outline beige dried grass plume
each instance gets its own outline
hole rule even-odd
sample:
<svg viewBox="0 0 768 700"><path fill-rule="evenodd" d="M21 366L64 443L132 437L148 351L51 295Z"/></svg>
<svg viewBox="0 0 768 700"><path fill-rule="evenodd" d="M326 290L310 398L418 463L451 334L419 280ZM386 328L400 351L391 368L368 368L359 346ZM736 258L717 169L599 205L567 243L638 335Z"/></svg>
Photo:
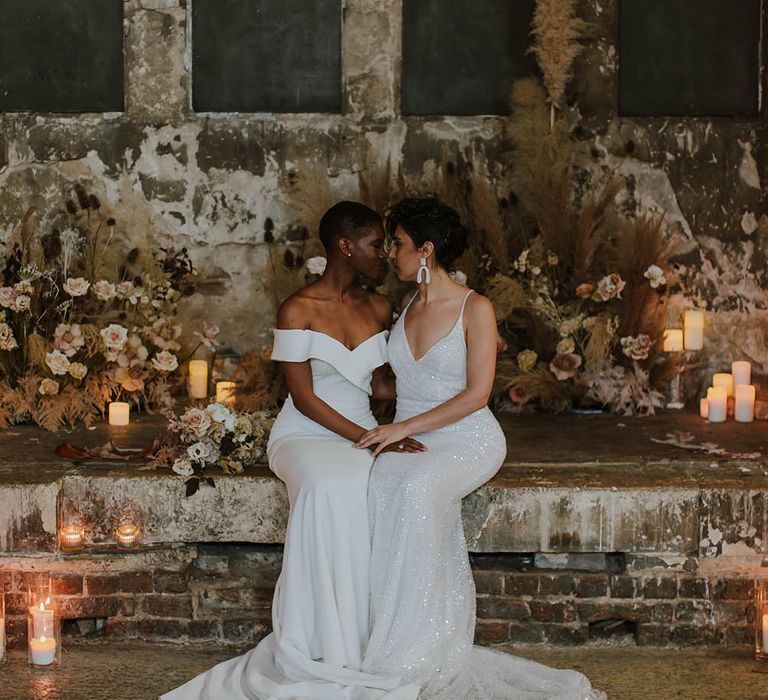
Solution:
<svg viewBox="0 0 768 700"><path fill-rule="evenodd" d="M574 58L582 51L583 47L580 41L589 24L575 15L575 9L577 4L576 0L537 0L532 23L532 34L536 41L529 50L536 58L543 75L543 81L548 93L551 108L550 115L550 125L554 124L555 112L562 100L566 86L572 75Z"/></svg>

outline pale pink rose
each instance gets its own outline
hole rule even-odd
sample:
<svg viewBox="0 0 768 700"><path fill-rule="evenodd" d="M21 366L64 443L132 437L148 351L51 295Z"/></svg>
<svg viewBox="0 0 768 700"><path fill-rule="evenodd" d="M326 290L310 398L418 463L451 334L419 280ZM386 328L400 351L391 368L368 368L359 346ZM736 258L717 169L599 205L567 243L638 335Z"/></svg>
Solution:
<svg viewBox="0 0 768 700"><path fill-rule="evenodd" d="M55 328L54 339L54 347L64 353L68 357L72 357L84 345L85 341L82 336L79 324L60 324Z"/></svg>
<svg viewBox="0 0 768 700"><path fill-rule="evenodd" d="M11 328L7 323L0 323L0 350L9 351L16 349L18 345Z"/></svg>
<svg viewBox="0 0 768 700"><path fill-rule="evenodd" d="M127 341L128 335L127 329L117 324L111 324L99 332L105 345L109 350L121 350Z"/></svg>
<svg viewBox="0 0 768 700"><path fill-rule="evenodd" d="M558 380L563 381L571 378L576 374L576 370L582 365L582 359L579 355L571 353L565 354L559 352L550 363L549 368L552 373Z"/></svg>
<svg viewBox="0 0 768 700"><path fill-rule="evenodd" d="M114 284L106 280L100 280L93 285L92 290L97 298L102 301L109 301L116 296L116 288Z"/></svg>
<svg viewBox="0 0 768 700"><path fill-rule="evenodd" d="M613 273L602 278L598 283L593 295L594 301L608 301L615 298L621 298L621 293L627 283L621 279L620 275Z"/></svg>
<svg viewBox="0 0 768 700"><path fill-rule="evenodd" d="M70 365L69 359L60 350L54 350L51 352L45 354L45 361L53 374L60 375L67 375Z"/></svg>
<svg viewBox="0 0 768 700"><path fill-rule="evenodd" d="M163 350L155 355L151 361L153 365L158 371L169 372L176 370L178 367L178 361L176 356L172 353L166 350Z"/></svg>
<svg viewBox="0 0 768 700"><path fill-rule="evenodd" d="M116 284L116 296L121 299L127 298L134 294L135 287L132 281L126 281Z"/></svg>
<svg viewBox="0 0 768 700"><path fill-rule="evenodd" d="M161 317L156 320L149 331L150 338L155 345L163 350L178 351L181 347L177 340L181 335L182 327L178 324L174 324L167 318Z"/></svg>
<svg viewBox="0 0 768 700"><path fill-rule="evenodd" d="M0 305L5 308L10 308L12 304L14 297L14 291L13 287L2 287L0 290Z"/></svg>
<svg viewBox="0 0 768 700"><path fill-rule="evenodd" d="M59 390L59 383L55 380L48 378L44 378L41 382L39 386L39 393L42 395L54 395L58 394Z"/></svg>
<svg viewBox="0 0 768 700"><path fill-rule="evenodd" d="M144 380L147 376L147 372L144 363L138 360L133 360L126 366L120 366L115 370L114 375L115 380L121 383L124 389L128 391L140 391L144 389Z"/></svg>
<svg viewBox="0 0 768 700"><path fill-rule="evenodd" d="M68 371L70 375L74 378L78 380L82 380L86 375L88 371L87 365L78 362L74 362L70 364Z"/></svg>
<svg viewBox="0 0 768 700"><path fill-rule="evenodd" d="M91 284L84 278L80 277L78 278L68 278L62 287L70 296L75 297L82 296L86 294Z"/></svg>
<svg viewBox="0 0 768 700"><path fill-rule="evenodd" d="M10 308L14 311L19 312L23 312L28 311L31 307L31 297L26 294L20 294L14 296Z"/></svg>
<svg viewBox="0 0 768 700"><path fill-rule="evenodd" d="M205 436L211 424L211 416L205 411L197 408L193 408L186 411L179 421L183 431L187 434L200 438Z"/></svg>
<svg viewBox="0 0 768 700"><path fill-rule="evenodd" d="M649 280L650 287L655 289L666 284L667 281L662 268L655 264L649 266L644 273L644 277Z"/></svg>
<svg viewBox="0 0 768 700"><path fill-rule="evenodd" d="M621 337L620 342L622 347L622 351L624 355L634 360L643 360L648 358L652 345L650 337L644 333L634 337L633 336Z"/></svg>
<svg viewBox="0 0 768 700"><path fill-rule="evenodd" d="M216 340L220 331L219 326L214 324L210 325L203 321L202 332L195 331L194 334L200 337L202 342L208 349L215 350L218 344Z"/></svg>

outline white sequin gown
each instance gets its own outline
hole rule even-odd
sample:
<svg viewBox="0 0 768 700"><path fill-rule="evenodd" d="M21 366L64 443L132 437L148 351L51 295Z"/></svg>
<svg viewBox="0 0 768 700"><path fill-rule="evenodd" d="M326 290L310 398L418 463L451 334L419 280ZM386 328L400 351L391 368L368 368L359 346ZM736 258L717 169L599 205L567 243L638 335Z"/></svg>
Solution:
<svg viewBox="0 0 768 700"><path fill-rule="evenodd" d="M473 700L546 699L581 700L602 697L593 691L587 678L575 671L551 669L540 664L473 645L475 618L475 592L461 519L461 499L498 472L506 453L506 439L490 409L484 408L455 423L417 436L429 449L424 453L381 455L374 464L369 487L369 508L372 528L371 605L372 632L362 668L369 672L410 678L421 687L420 700ZM388 349L390 362L397 379L397 420L403 420L439 405L465 389L467 352L462 318L466 298L453 329L416 362L403 331L408 306L392 330Z"/></svg>
<svg viewBox="0 0 768 700"><path fill-rule="evenodd" d="M282 571L277 584L272 609L273 631L252 651L218 665L161 698L171 700L412 700L417 692L414 685L391 674L377 675L360 671L368 638L370 541L367 501L368 478L372 462L370 451L353 448L350 442L299 413L289 396L272 429L268 448L269 466L286 484L291 508L286 536ZM386 361L386 332L378 333L351 350L332 337L310 330L276 330L272 359L293 362L310 360L315 394L352 421L368 429L376 425L368 404L372 371Z"/></svg>

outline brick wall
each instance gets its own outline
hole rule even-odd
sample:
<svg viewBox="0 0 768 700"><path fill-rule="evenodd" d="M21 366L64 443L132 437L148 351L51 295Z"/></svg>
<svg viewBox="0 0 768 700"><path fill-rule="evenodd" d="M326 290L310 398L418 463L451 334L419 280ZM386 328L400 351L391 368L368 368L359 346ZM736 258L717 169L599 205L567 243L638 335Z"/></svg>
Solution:
<svg viewBox="0 0 768 700"><path fill-rule="evenodd" d="M669 568L659 560L615 554L529 555L488 554L471 556L477 589L477 642L484 644L506 642L569 645L610 638L643 645L751 644L752 580L739 572L702 576L694 559ZM91 635L173 641L212 641L250 646L269 632L271 599L281 564L281 546L223 544L156 548L127 553L93 552L51 558L0 558L0 570L5 572L6 625L10 645L22 645L26 642L25 583L32 572L51 571L62 614L64 635Z"/></svg>

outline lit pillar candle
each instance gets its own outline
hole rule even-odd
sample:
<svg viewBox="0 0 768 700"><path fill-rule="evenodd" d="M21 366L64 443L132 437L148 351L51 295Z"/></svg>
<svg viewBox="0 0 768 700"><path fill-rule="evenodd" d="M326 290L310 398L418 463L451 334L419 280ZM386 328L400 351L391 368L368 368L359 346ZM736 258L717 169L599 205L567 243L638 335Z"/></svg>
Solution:
<svg viewBox="0 0 768 700"><path fill-rule="evenodd" d="M743 385L751 385L751 363L747 361L736 361L732 363L732 374L734 386Z"/></svg>
<svg viewBox="0 0 768 700"><path fill-rule="evenodd" d="M700 398L700 416L703 418L708 418L709 410L709 402L707 398Z"/></svg>
<svg viewBox="0 0 768 700"><path fill-rule="evenodd" d="M208 363L204 360L190 360L189 365L189 387L190 397L194 399L205 398L208 396Z"/></svg>
<svg viewBox="0 0 768 700"><path fill-rule="evenodd" d="M55 661L56 655L56 639L42 636L39 638L32 638L29 643L30 645L30 655L32 663L39 666L46 666L51 664Z"/></svg>
<svg viewBox="0 0 768 700"><path fill-rule="evenodd" d="M764 653L768 653L768 613L762 613L762 649Z"/></svg>
<svg viewBox="0 0 768 700"><path fill-rule="evenodd" d="M727 396L734 396L734 389L733 391L734 384L732 375L728 373L715 373L713 376L712 385L714 388L721 387L725 388Z"/></svg>
<svg viewBox="0 0 768 700"><path fill-rule="evenodd" d="M725 421L727 416L727 392L725 387L720 386L712 388L708 403L708 420L713 423Z"/></svg>
<svg viewBox="0 0 768 700"><path fill-rule="evenodd" d="M33 625L33 636L37 638L42 637L53 637L54 615L54 611L46 608L42 601L38 606L34 606L29 610L32 617Z"/></svg>
<svg viewBox="0 0 768 700"><path fill-rule="evenodd" d="M2 661L4 657L5 653L5 618L2 616L0 616L0 661Z"/></svg>
<svg viewBox="0 0 768 700"><path fill-rule="evenodd" d="M755 385L745 385L741 384L736 386L735 391L735 409L734 416L736 421L741 422L752 422L754 419Z"/></svg>
<svg viewBox="0 0 768 700"><path fill-rule="evenodd" d="M699 350L703 348L703 343L704 335L703 331L704 327L704 312L697 310L687 310L684 315L684 345L686 350Z"/></svg>
<svg viewBox="0 0 768 700"><path fill-rule="evenodd" d="M129 424L130 405L126 402L113 402L109 404L109 425L114 426L125 426Z"/></svg>
<svg viewBox="0 0 768 700"><path fill-rule="evenodd" d="M231 406L233 406L235 402L235 382L231 381L220 381L216 383L216 401Z"/></svg>
<svg viewBox="0 0 768 700"><path fill-rule="evenodd" d="M668 329L664 331L663 351L668 352L679 352L684 349L683 338L683 331L680 329Z"/></svg>

